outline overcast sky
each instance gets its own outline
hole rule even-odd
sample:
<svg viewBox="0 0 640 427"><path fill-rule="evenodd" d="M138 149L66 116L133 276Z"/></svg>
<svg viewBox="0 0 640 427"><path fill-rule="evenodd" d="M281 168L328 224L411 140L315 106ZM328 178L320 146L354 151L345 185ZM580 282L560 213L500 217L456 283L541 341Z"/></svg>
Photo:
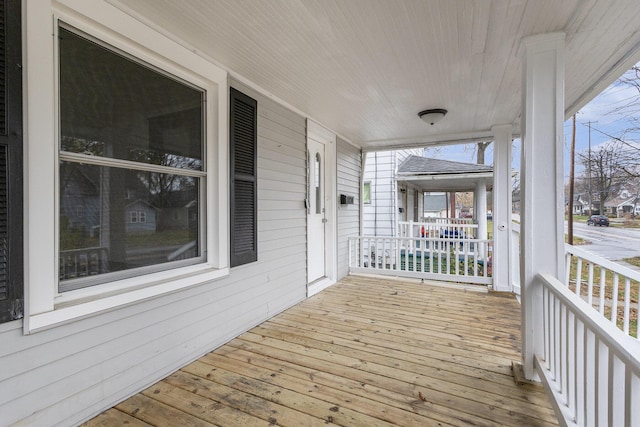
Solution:
<svg viewBox="0 0 640 427"><path fill-rule="evenodd" d="M607 135L619 136L622 131L632 126L628 116L633 113L640 118L640 95L636 89L626 86L621 86L614 83L579 111L576 118L576 152L587 151L589 143L589 129L588 122L591 121L591 149L611 139ZM426 156L463 162L476 163L475 150L470 145L456 145L426 150ZM571 119L564 123L565 147L564 161L565 179L568 179L570 167ZM519 168L520 158L519 141L517 141L513 150L513 168ZM485 164L492 164L493 144L487 150L485 157ZM626 140L640 142L640 129L634 133L627 135ZM580 165L576 163L576 175L583 169Z"/></svg>

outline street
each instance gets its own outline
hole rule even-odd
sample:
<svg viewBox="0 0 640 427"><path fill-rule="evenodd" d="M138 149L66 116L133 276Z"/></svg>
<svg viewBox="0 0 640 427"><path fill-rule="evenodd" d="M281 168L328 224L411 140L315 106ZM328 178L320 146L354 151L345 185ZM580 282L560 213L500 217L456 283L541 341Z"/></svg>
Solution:
<svg viewBox="0 0 640 427"><path fill-rule="evenodd" d="M591 242L591 244L581 245L580 248L586 250L604 258L615 261L636 256L640 256L640 230L629 228L601 227L595 226L588 226L583 223L574 223L574 236L582 238ZM567 228L567 224L565 221L565 232Z"/></svg>

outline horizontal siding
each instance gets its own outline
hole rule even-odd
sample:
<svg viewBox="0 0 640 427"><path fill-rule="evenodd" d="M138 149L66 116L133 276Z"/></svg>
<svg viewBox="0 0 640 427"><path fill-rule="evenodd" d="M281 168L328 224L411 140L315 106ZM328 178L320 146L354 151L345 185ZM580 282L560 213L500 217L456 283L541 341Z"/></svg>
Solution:
<svg viewBox="0 0 640 427"><path fill-rule="evenodd" d="M422 156L423 149L406 149L408 150L387 151L367 153L364 181L371 183L371 204L365 205L363 219L363 229L365 235L391 236L395 234L395 221L397 217L397 207L398 207L395 175L397 168L404 159L410 155Z"/></svg>
<svg viewBox="0 0 640 427"><path fill-rule="evenodd" d="M258 261L231 269L230 275L226 278L78 321L28 336L23 336L21 321L4 325L0 331L0 426L21 422L36 425L74 425L165 376L183 365L305 298L306 294L306 216L303 202L306 190L306 172L305 119L236 82L232 86L258 100Z"/></svg>
<svg viewBox="0 0 640 427"><path fill-rule="evenodd" d="M337 187L338 195L343 194L354 197L354 203L351 205L338 205L337 213L338 217L338 241L337 245L338 267L338 278L342 278L348 274L348 237L353 236L358 236L360 232L360 187L361 165L361 155L360 150L340 139L337 140Z"/></svg>

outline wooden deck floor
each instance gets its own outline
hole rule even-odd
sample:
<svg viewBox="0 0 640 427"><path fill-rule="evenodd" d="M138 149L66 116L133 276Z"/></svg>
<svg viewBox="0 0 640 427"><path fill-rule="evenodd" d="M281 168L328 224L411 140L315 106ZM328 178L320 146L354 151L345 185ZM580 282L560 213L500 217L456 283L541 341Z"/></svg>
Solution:
<svg viewBox="0 0 640 427"><path fill-rule="evenodd" d="M403 281L351 276L332 287L262 324L88 422L85 426L133 425L207 426L211 425L258 426L262 425L309 426L332 424L349 426L507 425L513 426L558 424L542 387L515 385L510 368L512 361L520 361L519 305L512 297Z"/></svg>

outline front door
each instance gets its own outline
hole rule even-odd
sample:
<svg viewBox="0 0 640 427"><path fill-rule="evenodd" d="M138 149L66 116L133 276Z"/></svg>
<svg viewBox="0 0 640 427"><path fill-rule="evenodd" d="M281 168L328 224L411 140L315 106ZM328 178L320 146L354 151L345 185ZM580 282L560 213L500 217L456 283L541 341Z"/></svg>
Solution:
<svg viewBox="0 0 640 427"><path fill-rule="evenodd" d="M308 225L308 281L310 283L326 276L325 266L326 225L327 219L325 205L325 174L326 170L325 165L325 148L324 144L310 138L308 140L308 187L307 203Z"/></svg>

